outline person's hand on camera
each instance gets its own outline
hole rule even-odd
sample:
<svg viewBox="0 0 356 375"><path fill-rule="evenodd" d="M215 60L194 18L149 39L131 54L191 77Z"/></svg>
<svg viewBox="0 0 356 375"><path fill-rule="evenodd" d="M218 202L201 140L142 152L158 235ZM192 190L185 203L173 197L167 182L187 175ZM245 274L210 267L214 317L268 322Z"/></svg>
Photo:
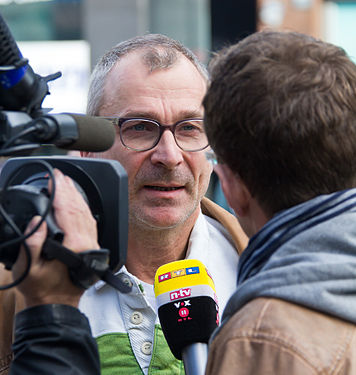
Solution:
<svg viewBox="0 0 356 375"><path fill-rule="evenodd" d="M38 230L30 237L26 241L30 251L32 261L29 273L25 279L18 285L18 289L24 295L26 307L38 305L55 303L60 304L65 304L77 307L80 298L84 290L74 285L70 280L67 266L57 260L48 261L41 257L41 250L47 235L47 226L45 221ZM95 219L94 219L88 206L70 178L62 174L59 170L55 170L56 191L53 203L54 213L57 224L64 233L64 237L62 245L75 252L96 249L100 248L97 241L97 228ZM24 250L22 247L18 258L13 267L13 278L16 279L23 273L27 263L27 258ZM26 230L26 234L30 232L41 219L37 216L32 219Z"/></svg>

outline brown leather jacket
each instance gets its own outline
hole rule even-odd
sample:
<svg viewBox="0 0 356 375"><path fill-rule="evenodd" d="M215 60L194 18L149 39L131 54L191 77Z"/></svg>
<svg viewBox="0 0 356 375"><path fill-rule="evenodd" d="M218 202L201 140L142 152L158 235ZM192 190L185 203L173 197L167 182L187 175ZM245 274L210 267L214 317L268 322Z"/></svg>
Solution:
<svg viewBox="0 0 356 375"><path fill-rule="evenodd" d="M0 291L0 375L7 375L12 358L12 353L11 346L13 339L13 331L14 317L16 313L24 308L24 303L23 296L14 288L4 291ZM241 253L246 246L248 241L247 237L241 228L236 218L218 205L206 198L203 198L201 205L202 211L204 214L213 218L220 222L229 232L236 246L237 251ZM10 283L12 280L11 272L4 270L0 264L0 285L4 285Z"/></svg>
<svg viewBox="0 0 356 375"><path fill-rule="evenodd" d="M11 346L13 339L13 334L14 318L16 313L24 308L24 300L22 295L16 288L12 288L4 291L0 291L0 374L4 375L8 373L10 363L12 359L12 353ZM11 272L5 270L1 264L0 266L0 285L6 285L13 281Z"/></svg>
<svg viewBox="0 0 356 375"><path fill-rule="evenodd" d="M227 375L231 374L246 375L263 375L267 374L280 375L347 375L356 374L356 325L342 320L301 306L277 299L267 298L259 298L251 301L234 314L217 335L210 346L206 375Z"/></svg>

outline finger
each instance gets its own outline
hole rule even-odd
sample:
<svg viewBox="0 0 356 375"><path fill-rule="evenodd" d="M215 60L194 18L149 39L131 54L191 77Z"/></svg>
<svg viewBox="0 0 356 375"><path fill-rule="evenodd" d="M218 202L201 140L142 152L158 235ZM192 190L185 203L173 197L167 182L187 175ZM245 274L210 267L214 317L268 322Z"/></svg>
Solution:
<svg viewBox="0 0 356 375"><path fill-rule="evenodd" d="M55 168L54 172L56 185L56 190L54 200L54 207L64 208L67 207L71 207L72 202L76 202L77 199L81 200L83 199L81 195L75 185L73 181L70 177L66 176L59 170Z"/></svg>
<svg viewBox="0 0 356 375"><path fill-rule="evenodd" d="M47 235L47 227L45 221L33 235L32 235L26 240L26 244L29 249L31 258L32 266L38 262L40 255L43 243ZM28 262L28 258L25 252L24 246L21 246L17 259L12 269L13 273L13 279L17 280L20 275L22 275L27 266ZM25 230L25 234L29 234L37 225L42 218L39 216L35 216L30 222Z"/></svg>
<svg viewBox="0 0 356 375"><path fill-rule="evenodd" d="M53 172L54 178L56 185L58 184L63 177L63 175L61 171L56 168L55 168ZM50 178L48 181L48 190L51 194L52 193L53 187L53 183L54 181Z"/></svg>
<svg viewBox="0 0 356 375"><path fill-rule="evenodd" d="M40 255L42 247L47 235L47 226L45 220L40 226L30 237L26 239L26 243L27 245L30 249L33 260L38 259ZM25 231L25 234L29 234L38 224L40 222L42 218L39 216L35 216L30 222L27 227Z"/></svg>
<svg viewBox="0 0 356 375"><path fill-rule="evenodd" d="M97 241L97 224L88 205L70 177L66 176L60 171L55 169L56 190L53 204L56 220L58 225L63 231L65 235L63 241L63 245L69 248L77 251L81 250L94 249L99 248Z"/></svg>

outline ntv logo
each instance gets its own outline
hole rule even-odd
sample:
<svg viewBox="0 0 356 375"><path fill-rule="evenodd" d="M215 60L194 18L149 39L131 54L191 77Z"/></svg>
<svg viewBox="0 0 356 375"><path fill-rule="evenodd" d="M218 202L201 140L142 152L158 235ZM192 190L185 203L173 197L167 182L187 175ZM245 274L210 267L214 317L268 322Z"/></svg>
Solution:
<svg viewBox="0 0 356 375"><path fill-rule="evenodd" d="M182 288L182 289L170 293L170 299L171 301L182 298L189 297L191 294L191 289L189 288Z"/></svg>

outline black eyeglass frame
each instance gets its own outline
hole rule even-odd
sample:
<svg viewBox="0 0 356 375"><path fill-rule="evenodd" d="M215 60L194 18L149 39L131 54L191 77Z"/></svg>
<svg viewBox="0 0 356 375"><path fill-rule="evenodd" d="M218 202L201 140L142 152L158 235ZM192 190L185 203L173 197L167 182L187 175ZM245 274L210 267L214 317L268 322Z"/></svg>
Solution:
<svg viewBox="0 0 356 375"><path fill-rule="evenodd" d="M163 125L156 120L147 118L133 117L106 117L100 116L101 118L106 119L112 122L113 124L118 126L120 130L120 139L123 145L128 149L133 150L139 152L148 151L156 147L160 140L162 135L165 130L170 130L172 133L176 144L182 151L189 152L196 152L201 151L205 149L209 146L209 143L205 146L198 149L191 150L182 148L178 143L175 134L175 128L182 123L193 121L199 121L203 122L203 118L189 118L182 120L180 120L175 123L171 125ZM155 143L151 147L143 149L137 149L126 145L122 138L121 128L124 123L130 120L137 120L148 121L154 123L158 126L159 130L159 135Z"/></svg>

